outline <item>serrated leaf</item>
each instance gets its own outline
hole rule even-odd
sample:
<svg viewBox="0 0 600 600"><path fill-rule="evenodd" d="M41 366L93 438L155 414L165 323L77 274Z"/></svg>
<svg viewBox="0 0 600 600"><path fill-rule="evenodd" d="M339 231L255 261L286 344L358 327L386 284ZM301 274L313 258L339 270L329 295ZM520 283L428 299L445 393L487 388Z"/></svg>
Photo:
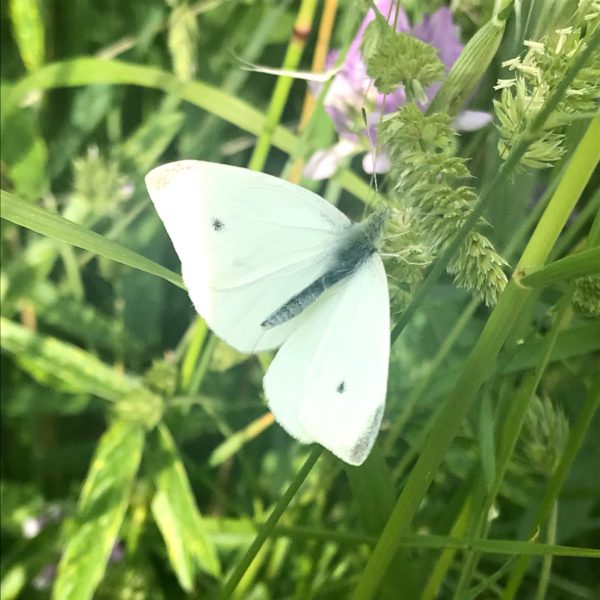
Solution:
<svg viewBox="0 0 600 600"><path fill-rule="evenodd" d="M122 395L139 387L140 383L134 378L117 371L82 349L49 336L43 336L0 316L0 344L3 349L14 355L16 361L31 375L41 383L55 387L59 386L61 381L67 391L84 391L109 400L116 400Z"/></svg>
<svg viewBox="0 0 600 600"><path fill-rule="evenodd" d="M35 205L21 201L9 192L1 190L1 210L2 218L47 236L89 251L114 261L160 277L180 287L184 287L180 276L175 273L123 246L95 232Z"/></svg>
<svg viewBox="0 0 600 600"><path fill-rule="evenodd" d="M144 438L142 426L116 420L103 435L99 443L80 497L71 531L60 563L52 597L56 600L86 600L92 596L103 575L112 549L115 542L128 505L133 482L141 460Z"/></svg>
<svg viewBox="0 0 600 600"><path fill-rule="evenodd" d="M193 589L194 577L197 567L214 576L220 575L220 563L214 546L208 535L201 515L197 507L184 466L180 458L174 441L165 424L160 424L149 436L147 460L146 464L155 483L156 490L152 503L152 512L166 544L169 559L181 585L188 592Z"/></svg>

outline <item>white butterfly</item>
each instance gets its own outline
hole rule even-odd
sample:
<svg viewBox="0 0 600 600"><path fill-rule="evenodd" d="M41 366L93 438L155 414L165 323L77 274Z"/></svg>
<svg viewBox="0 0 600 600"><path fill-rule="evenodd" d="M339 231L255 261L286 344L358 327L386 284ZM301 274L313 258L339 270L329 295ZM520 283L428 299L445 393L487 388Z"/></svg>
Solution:
<svg viewBox="0 0 600 600"><path fill-rule="evenodd" d="M378 432L385 403L390 345L389 295L383 262L375 249L386 217L377 212L361 224L353 224L338 209L314 193L276 177L241 168L199 161L185 160L157 167L146 176L147 188L182 263L182 275L196 309L216 334L241 352L257 352L281 347L262 381L269 408L285 430L302 443L318 442L347 463L359 465L367 458Z"/></svg>

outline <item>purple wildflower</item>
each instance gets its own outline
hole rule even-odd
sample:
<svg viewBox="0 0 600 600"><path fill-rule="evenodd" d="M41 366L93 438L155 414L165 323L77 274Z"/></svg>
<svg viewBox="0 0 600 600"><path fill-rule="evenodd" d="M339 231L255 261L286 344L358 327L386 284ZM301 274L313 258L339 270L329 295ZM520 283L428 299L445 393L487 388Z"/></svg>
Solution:
<svg viewBox="0 0 600 600"><path fill-rule="evenodd" d="M324 106L338 132L339 140L333 147L315 152L307 162L304 174L313 179L326 179L334 173L343 159L364 152L363 169L368 173L381 173L389 170L389 159L379 148L374 165L370 148L376 137L376 124L379 120L381 112L387 114L395 111L407 101L402 87L390 94L384 95L379 93L367 74L360 50L361 41L368 24L376 17L372 8L367 14L350 46L343 64L331 83L324 102ZM376 6L389 22L396 22L396 31L407 33L439 49L439 57L448 72L462 51L458 26L454 24L449 9L443 8L424 18L422 22L411 27L404 11L396 5L395 0L376 0ZM469 131L481 128L491 121L491 115L478 111L463 111L455 118L454 125L456 129ZM330 69L335 65L339 52L333 51L328 54L326 67ZM427 98L431 100L439 88L439 82L426 89ZM315 96L320 91L322 84L310 84L310 88ZM368 132L366 131L361 111L363 107L366 113Z"/></svg>

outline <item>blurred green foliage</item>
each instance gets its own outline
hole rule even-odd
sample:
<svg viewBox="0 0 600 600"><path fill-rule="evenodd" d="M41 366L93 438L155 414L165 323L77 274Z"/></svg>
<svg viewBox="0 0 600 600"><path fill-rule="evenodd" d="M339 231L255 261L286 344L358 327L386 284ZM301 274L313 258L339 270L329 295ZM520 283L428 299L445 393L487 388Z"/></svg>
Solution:
<svg viewBox="0 0 600 600"><path fill-rule="evenodd" d="M426 437L464 367L465 360L488 319L489 311L452 286L450 278L439 280L393 348L387 408L379 444L363 468L349 468L325 454L297 480L310 450L289 438L267 415L260 382L269 357L244 357L216 340L196 316L178 277L178 261L143 187L143 174L160 162L188 157L246 166L270 99L274 78L241 70L237 57L274 66L282 64L298 4L273 0L230 0L119 2L8 0L2 4L2 195L0 299L2 355L1 598L113 599L212 598L219 595L275 506L284 510L254 558L240 574L237 598L349 598L417 456L427 451ZM487 598L532 597L594 599L600 592L597 546L600 533L599 435L600 339L596 273L574 284L575 309L563 298L574 291L564 279L536 290L513 325L503 350L424 497L415 499L419 508L378 597L453 598ZM589 124L583 116L564 129L563 154L551 170L518 172L498 186L486 216L489 237L514 265ZM577 4L571 0L523 1L509 19L506 34L472 102L490 111L502 62L521 52L522 41L557 25ZM557 245L553 261L599 243L597 174L583 193ZM459 152L469 160L475 189L484 189L501 167L495 128L462 135ZM301 111L306 83L294 81L274 142L264 171L278 174L298 147L291 132ZM353 217L361 215L365 181L342 172L323 191ZM464 0L452 3L466 42L488 21L494 1ZM364 12L365 2L340 1L331 46L348 45ZM334 128L320 109L307 152L331 142ZM431 12L444 3L413 0L404 4L414 18ZM311 34L301 67L308 70L316 36ZM285 491L293 480L302 485L282 506ZM544 507L555 506L554 521Z"/></svg>

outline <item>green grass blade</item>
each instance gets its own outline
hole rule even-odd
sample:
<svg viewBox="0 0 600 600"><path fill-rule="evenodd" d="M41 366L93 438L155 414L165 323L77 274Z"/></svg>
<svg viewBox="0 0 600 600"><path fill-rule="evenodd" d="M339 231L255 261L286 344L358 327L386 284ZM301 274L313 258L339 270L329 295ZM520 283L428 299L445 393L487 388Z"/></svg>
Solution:
<svg viewBox="0 0 600 600"><path fill-rule="evenodd" d="M0 342L3 349L14 355L16 361L37 380L44 384L54 387L61 387L72 392L88 392L110 401L116 401L124 394L139 388L141 384L138 380L117 371L82 349L50 336L43 336L0 316Z"/></svg>
<svg viewBox="0 0 600 600"><path fill-rule="evenodd" d="M41 3L36 0L10 0L9 4L10 16L12 24L12 33L23 62L28 70L34 70L40 67L44 63L45 44L44 20L40 9Z"/></svg>
<svg viewBox="0 0 600 600"><path fill-rule="evenodd" d="M493 370L495 361L501 349L531 292L511 281L502 294L482 333L466 361L461 376L436 421L424 450L412 471L356 588L354 598L363 600L374 596L396 551L398 537L406 531L419 508L445 456L483 382ZM564 175L553 197L548 205L519 262L517 270L528 264L543 264L547 258L585 186L595 169L600 151L596 142L600 134L600 119L591 124L572 157Z"/></svg>
<svg viewBox="0 0 600 600"><path fill-rule="evenodd" d="M265 126L265 115L240 99L219 89L199 81L183 82L168 72L155 68L126 63L121 61L91 58L78 58L48 65L28 75L16 84L6 102L6 114L13 107L18 105L28 93L37 90L81 86L95 84L135 85L158 89L178 96L182 99L254 135L259 135ZM341 185L365 203L372 201L371 187L354 174L345 169L338 177ZM282 126L278 126L274 129L271 140L272 145L291 155L298 142L298 138Z"/></svg>
<svg viewBox="0 0 600 600"><path fill-rule="evenodd" d="M162 278L177 286L185 289L181 277L175 273L123 246L95 232L35 205L21 201L9 192L1 190L1 208L2 218L16 224L52 238L92 252L108 259Z"/></svg>
<svg viewBox="0 0 600 600"><path fill-rule="evenodd" d="M494 191L509 178L525 153L567 91L569 86L588 61L594 54L600 42L600 28L592 36L587 47L577 57L552 95L537 114L529 126L527 133L519 143L515 145L500 168L497 174L482 192L477 205L441 255L436 260L427 278L421 283L410 304L393 328L392 335L392 341L396 340L434 285L468 234L475 226L494 197ZM590 157L595 158L598 154L593 146L590 150Z"/></svg>
<svg viewBox="0 0 600 600"><path fill-rule="evenodd" d="M279 76L275 85L265 119L264 127L258 138L248 167L255 170L263 170L271 144L271 138L280 121L294 80L290 77ZM289 70L296 70L301 59L306 42L306 35L297 35L298 31L307 32L311 30L315 11L317 4L316 0L303 0L301 2L283 63L282 68Z"/></svg>
<svg viewBox="0 0 600 600"><path fill-rule="evenodd" d="M181 585L186 591L191 592L197 567L216 577L220 574L220 563L215 549L205 529L202 517L198 510L185 469L179 455L174 441L167 427L163 423L149 434L147 455L145 465L151 473L156 489L152 503L152 512L164 539L171 564Z"/></svg>
<svg viewBox="0 0 600 600"><path fill-rule="evenodd" d="M225 583L219 597L220 600L224 600L231 598L241 580L265 542L272 533L277 523L282 515L319 458L322 453L322 448L318 446L314 446L305 462L282 496L241 560L237 565Z"/></svg>
<svg viewBox="0 0 600 600"><path fill-rule="evenodd" d="M52 597L56 600L86 600L92 597L97 586L103 575L111 551L115 542L128 505L133 482L140 463L144 440L144 430L136 425L116 420L103 435L99 443L80 497L66 546L60 562Z"/></svg>
<svg viewBox="0 0 600 600"><path fill-rule="evenodd" d="M544 495L540 503L535 520L529 532L532 535L536 533L549 516L563 486L568 474L593 420L600 406L600 378L596 378L592 383L588 392L588 396L576 422L571 431L561 460L546 488ZM516 597L517 591L526 572L528 564L528 557L522 557L517 560L515 567L510 576L502 597L503 600L511 600Z"/></svg>
<svg viewBox="0 0 600 600"><path fill-rule="evenodd" d="M401 547L424 549L449 549L464 550L471 549L485 553L503 555L542 556L556 556L590 558L600 559L600 550L595 548L579 547L524 541L441 536L441 535L413 535L401 535L398 542ZM278 526L273 534L300 540L315 540L323 542L334 542L338 544L356 545L361 544L374 545L378 539L373 535L350 532L335 531L319 528ZM244 527L243 523L238 522L231 528L236 532ZM225 535L224 530L219 530L214 535ZM211 521L210 525L212 529L217 530L216 524ZM240 534L240 543L247 537Z"/></svg>
<svg viewBox="0 0 600 600"><path fill-rule="evenodd" d="M591 275L600 272L600 248L592 248L582 252L569 256L554 262L532 273L521 278L520 283L527 287L535 288L544 287L582 276Z"/></svg>

